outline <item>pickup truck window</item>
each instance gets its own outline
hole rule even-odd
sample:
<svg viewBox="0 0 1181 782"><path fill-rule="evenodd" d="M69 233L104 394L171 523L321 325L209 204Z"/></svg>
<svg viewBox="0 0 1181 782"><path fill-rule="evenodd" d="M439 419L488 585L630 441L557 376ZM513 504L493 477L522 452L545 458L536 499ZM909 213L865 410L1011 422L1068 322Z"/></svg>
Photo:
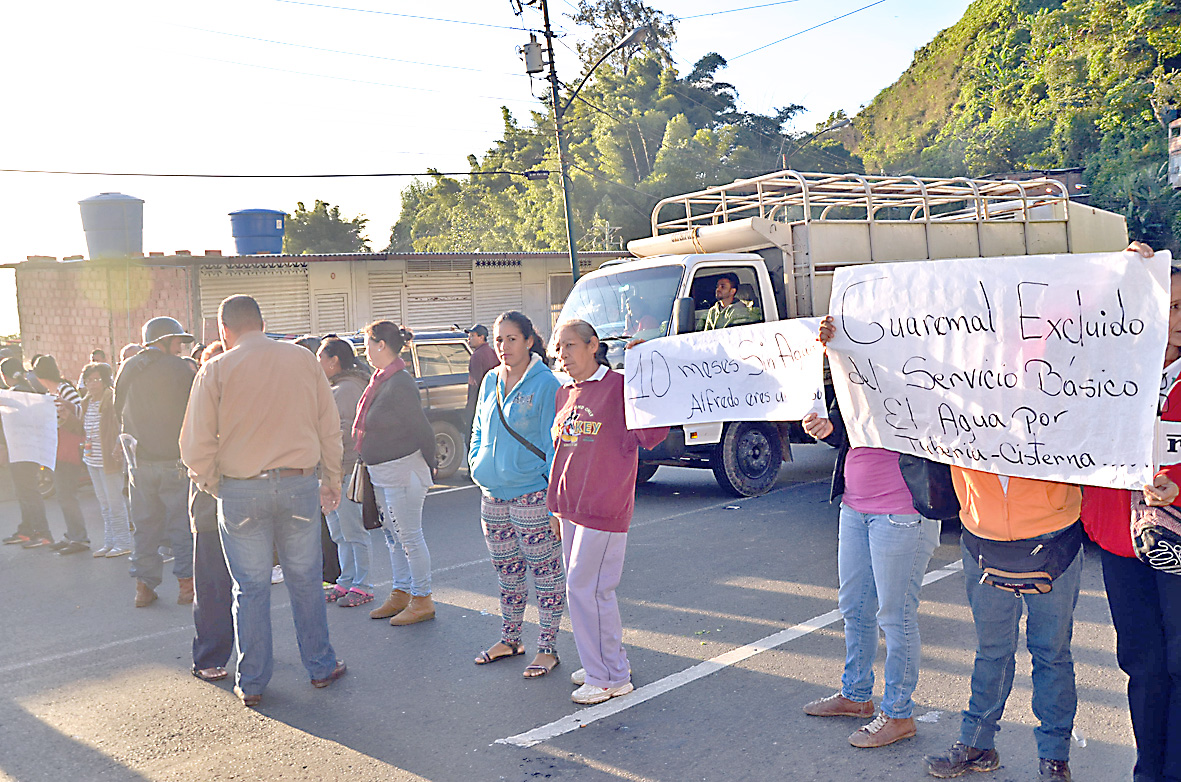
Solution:
<svg viewBox="0 0 1181 782"><path fill-rule="evenodd" d="M678 266L626 270L580 281L565 304L563 311L565 316L585 320L595 327L601 339L626 336L631 337L642 330L644 338L651 338L667 334L674 299L681 281L682 268Z"/></svg>
<svg viewBox="0 0 1181 782"><path fill-rule="evenodd" d="M717 282L725 275L733 274L737 276L739 281L734 301L739 311L731 311L731 317L715 317L721 327L763 322L764 318L758 294L758 279L753 267L735 267L726 268L712 268L700 270L695 276L689 293L694 300L697 324L696 331L705 329L708 315L717 302Z"/></svg>
<svg viewBox="0 0 1181 782"><path fill-rule="evenodd" d="M416 346L420 376L424 378L445 375L462 374L466 376L468 369L468 363L471 355L464 343L438 343L434 344L423 344Z"/></svg>

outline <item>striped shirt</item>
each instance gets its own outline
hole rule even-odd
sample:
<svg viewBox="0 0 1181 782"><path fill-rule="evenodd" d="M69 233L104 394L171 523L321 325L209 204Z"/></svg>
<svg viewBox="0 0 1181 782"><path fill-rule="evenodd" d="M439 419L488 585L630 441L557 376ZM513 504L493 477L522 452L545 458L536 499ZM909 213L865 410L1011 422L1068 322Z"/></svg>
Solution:
<svg viewBox="0 0 1181 782"><path fill-rule="evenodd" d="M103 465L102 447L100 433L101 415L100 404L91 402L88 406L83 419L83 423L85 431L85 441L83 449L83 461L87 466L101 469Z"/></svg>

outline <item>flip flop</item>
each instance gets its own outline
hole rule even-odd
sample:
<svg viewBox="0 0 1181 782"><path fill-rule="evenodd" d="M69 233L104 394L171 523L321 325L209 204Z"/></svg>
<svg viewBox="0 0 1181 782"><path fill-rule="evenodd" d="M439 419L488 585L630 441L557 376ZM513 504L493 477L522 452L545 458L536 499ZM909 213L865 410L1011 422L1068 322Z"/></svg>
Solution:
<svg viewBox="0 0 1181 782"><path fill-rule="evenodd" d="M547 666L540 664L532 664L526 667L522 674L524 678L537 678L545 675L549 673L560 664L560 660L556 654L553 654L554 660L553 665Z"/></svg>
<svg viewBox="0 0 1181 782"><path fill-rule="evenodd" d="M485 665L500 660L518 656L524 655L525 651L522 643L511 643L501 642L512 650L510 653L503 654L495 656L490 655L487 650L483 651L480 656L473 661L478 665Z"/></svg>
<svg viewBox="0 0 1181 782"><path fill-rule="evenodd" d="M204 681L209 682L218 681L224 679L228 676L228 672L226 668L222 667L215 667L204 669L192 669L191 673L195 677Z"/></svg>

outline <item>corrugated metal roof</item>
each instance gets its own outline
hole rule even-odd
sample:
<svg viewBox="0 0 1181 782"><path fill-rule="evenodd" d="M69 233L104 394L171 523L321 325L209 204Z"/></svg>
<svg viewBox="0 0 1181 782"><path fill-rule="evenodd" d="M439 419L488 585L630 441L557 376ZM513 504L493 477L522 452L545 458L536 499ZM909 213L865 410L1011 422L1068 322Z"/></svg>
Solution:
<svg viewBox="0 0 1181 782"><path fill-rule="evenodd" d="M146 266L162 266L274 264L362 261L417 260L470 260L475 262L500 259L524 261L536 259L569 257L566 252L498 252L434 253L380 253L308 254L304 255L271 254L243 256L235 255L187 255L147 256L137 257L132 260ZM23 266L85 267L92 264L121 265L125 259L109 259L91 260L81 263L63 264L55 260L38 258L18 263L0 264L0 268L15 268ZM579 251L579 258L596 259L631 258L631 254L625 251Z"/></svg>

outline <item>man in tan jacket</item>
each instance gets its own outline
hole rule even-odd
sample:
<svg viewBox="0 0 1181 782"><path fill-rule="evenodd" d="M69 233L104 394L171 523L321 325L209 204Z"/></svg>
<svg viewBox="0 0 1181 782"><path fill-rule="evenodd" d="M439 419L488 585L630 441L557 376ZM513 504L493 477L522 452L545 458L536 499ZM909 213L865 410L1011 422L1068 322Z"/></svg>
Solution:
<svg viewBox="0 0 1181 782"><path fill-rule="evenodd" d="M321 579L322 565L319 510L333 511L340 501L342 446L339 417L328 382L314 355L297 345L270 340L263 332L263 320L257 302L249 296L229 296L219 307L219 330L227 352L208 361L196 376L180 437L181 456L198 488L217 497L219 531L231 575L235 583L234 615L238 657L235 692L247 707L257 706L273 672L270 605L272 549L277 550L289 593L302 660L315 687L326 687L346 671L330 644Z"/></svg>

